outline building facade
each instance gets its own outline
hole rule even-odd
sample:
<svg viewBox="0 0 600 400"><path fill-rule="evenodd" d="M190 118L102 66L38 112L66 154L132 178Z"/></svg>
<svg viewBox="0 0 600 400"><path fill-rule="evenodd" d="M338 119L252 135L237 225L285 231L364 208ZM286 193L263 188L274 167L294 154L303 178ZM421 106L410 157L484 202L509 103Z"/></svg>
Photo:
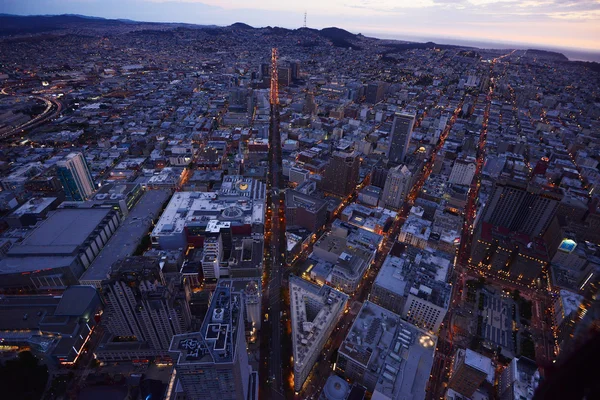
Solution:
<svg viewBox="0 0 600 400"><path fill-rule="evenodd" d="M467 186L471 184L476 171L476 164L474 160L470 161L458 159L454 162L449 178L447 182Z"/></svg>
<svg viewBox="0 0 600 400"><path fill-rule="evenodd" d="M491 359L484 356L469 349L459 349L456 353L453 368L448 387L465 396L471 397L479 387L488 377L491 373L492 380L494 375L494 368Z"/></svg>
<svg viewBox="0 0 600 400"><path fill-rule="evenodd" d="M533 237L540 236L545 232L555 215L562 197L560 191L549 190L520 182L501 180L496 182L489 200L486 205L483 216L483 221L495 226L506 228L512 231L526 234Z"/></svg>
<svg viewBox="0 0 600 400"><path fill-rule="evenodd" d="M389 149L387 156L390 161L397 164L403 163L409 146L415 121L415 116L410 114L397 113L394 118L391 133L391 139Z"/></svg>
<svg viewBox="0 0 600 400"><path fill-rule="evenodd" d="M177 335L173 337L169 351L176 357L175 368L175 373L188 399L209 400L215 399L230 400L244 400L248 398L249 384L251 373L251 368L248 363L248 359L243 318L243 302L239 293L235 293L228 287L218 286L214 293L212 301L199 332Z"/></svg>
<svg viewBox="0 0 600 400"><path fill-rule="evenodd" d="M412 183L412 174L406 166L398 166L391 169L388 174L387 177L383 192L382 202L384 207L396 210L401 207L410 191Z"/></svg>
<svg viewBox="0 0 600 400"><path fill-rule="evenodd" d="M89 199L95 190L95 186L90 171L89 167L82 153L75 152L68 155L62 160L57 163L57 173L65 192L66 199L72 201L83 201Z"/></svg>
<svg viewBox="0 0 600 400"><path fill-rule="evenodd" d="M114 266L109 279L102 283L102 289L103 299L106 305L105 324L108 331L115 337L126 338L147 343L151 349L168 349L174 335L186 332L191 323L191 315L189 307L189 291L183 287L181 291L173 282L167 283L161 271L158 258L136 257L129 257Z"/></svg>
<svg viewBox="0 0 600 400"><path fill-rule="evenodd" d="M359 168L360 160L357 154L353 152L351 153L335 151L332 156L329 164L325 171L322 186L324 191L338 196L345 197L351 194L356 187L359 174Z"/></svg>

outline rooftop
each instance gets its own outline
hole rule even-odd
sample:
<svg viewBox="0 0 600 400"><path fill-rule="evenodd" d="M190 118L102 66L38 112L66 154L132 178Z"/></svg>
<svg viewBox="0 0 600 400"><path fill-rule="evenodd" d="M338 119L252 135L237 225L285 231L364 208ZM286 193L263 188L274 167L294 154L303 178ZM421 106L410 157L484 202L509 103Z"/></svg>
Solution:
<svg viewBox="0 0 600 400"><path fill-rule="evenodd" d="M236 358L237 344L238 329L244 329L240 316L242 309L240 294L232 291L231 287L225 286L218 286L215 291L208 311L199 332L176 335L172 339L169 351L173 353L180 353L177 357L177 364L193 364L232 363Z"/></svg>
<svg viewBox="0 0 600 400"><path fill-rule="evenodd" d="M319 339L326 333L328 328L337 321L344 309L348 296L326 285L320 287L293 275L289 280L290 290L293 353L294 359L294 369L299 370L303 369L311 355L319 351Z"/></svg>
<svg viewBox="0 0 600 400"><path fill-rule="evenodd" d="M29 200L21 206L11 213L11 216L15 216L19 217L25 214L38 214L42 212L47 208L53 204L57 199L56 197L36 197Z"/></svg>
<svg viewBox="0 0 600 400"><path fill-rule="evenodd" d="M31 234L20 244L13 246L8 253L10 255L72 255L85 241L101 222L112 210L110 209L61 209L53 212L37 227L33 229Z"/></svg>
<svg viewBox="0 0 600 400"><path fill-rule="evenodd" d="M464 363L469 366L480 371L485 373L488 378L491 376L492 380L494 376L494 367L491 359L467 348L464 355Z"/></svg>
<svg viewBox="0 0 600 400"><path fill-rule="evenodd" d="M365 301L350 330L339 350L340 354L353 360L372 373L378 375L377 383L373 392L373 399L420 399L425 398L425 391L433 363L433 357L437 338L404 321L397 315L369 301Z"/></svg>
<svg viewBox="0 0 600 400"><path fill-rule="evenodd" d="M262 224L264 220L265 194L264 183L256 184L255 180L251 187L247 181L248 177L241 181L230 182L224 181L224 185L219 192L176 192L161 216L152 233L153 236L168 235L183 232L186 225L206 226L210 220L216 219L241 224Z"/></svg>
<svg viewBox="0 0 600 400"><path fill-rule="evenodd" d="M400 295L407 296L410 292L440 307L447 307L449 302L451 287L446 281L452 261L442 253L428 248L423 250L407 245L405 251L399 256L390 254L386 258L373 284Z"/></svg>
<svg viewBox="0 0 600 400"><path fill-rule="evenodd" d="M170 195L170 191L166 190L151 190L145 192L137 203L123 221L109 241L89 267L80 278L80 282L100 281L107 278L109 272L112 265L119 260L132 255L139 243L142 236L146 234L152 226L153 221L157 218L162 206Z"/></svg>

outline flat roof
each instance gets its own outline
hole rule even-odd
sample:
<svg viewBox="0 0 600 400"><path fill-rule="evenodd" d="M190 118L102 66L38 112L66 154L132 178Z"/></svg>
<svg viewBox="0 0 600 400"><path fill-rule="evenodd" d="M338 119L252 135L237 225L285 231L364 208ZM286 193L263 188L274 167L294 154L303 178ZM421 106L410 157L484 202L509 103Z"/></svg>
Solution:
<svg viewBox="0 0 600 400"><path fill-rule="evenodd" d="M24 239L22 243L14 246L9 250L8 255L28 255L43 254L70 255L74 253L81 244L85 241L101 222L113 209L100 208L98 209L59 209L49 214L49 217L38 226L32 230L31 234Z"/></svg>
<svg viewBox="0 0 600 400"><path fill-rule="evenodd" d="M43 266L43 270L65 267L69 267L78 256L74 255L72 256L41 256L19 257L6 257L0 260L0 274L7 274L40 271Z"/></svg>
<svg viewBox="0 0 600 400"><path fill-rule="evenodd" d="M375 280L374 284L387 290L400 295L404 295L407 282L402 272L404 267L405 259L391 255L388 255L385 260Z"/></svg>
<svg viewBox="0 0 600 400"><path fill-rule="evenodd" d="M237 329L244 329L240 313L242 309L240 293L233 293L229 286L217 286L211 300L209 309L202 324L200 331L191 333L174 335L170 345L169 352L178 354L177 364L202 364L206 363L227 364L235 362L236 358L236 351L240 350L237 345Z"/></svg>
<svg viewBox="0 0 600 400"><path fill-rule="evenodd" d="M344 341L339 349L341 355L351 359L372 371L380 371L379 378L373 392L372 399L420 399L425 398L425 389L430 376L437 337L430 334L401 319L398 315L371 302L365 301Z"/></svg>
<svg viewBox="0 0 600 400"><path fill-rule="evenodd" d="M127 215L109 241L89 267L80 278L79 281L83 283L91 281L99 281L107 279L110 269L115 262L126 257L131 256L137 247L142 237L149 232L153 222L158 216L164 203L170 195L170 190L150 190L145 192L137 203Z"/></svg>
<svg viewBox="0 0 600 400"><path fill-rule="evenodd" d="M480 371L485 373L488 377L490 374L493 378L494 374L494 368L491 359L467 348L465 354L465 359L464 363L469 366Z"/></svg>
<svg viewBox="0 0 600 400"><path fill-rule="evenodd" d="M307 362L315 352L319 352L321 348L317 348L321 338L338 319L343 311L348 298L347 295L326 285L320 287L298 277L291 276L289 280L290 300L292 327L292 338L294 365L294 370L302 370L307 367L312 368Z"/></svg>
<svg viewBox="0 0 600 400"><path fill-rule="evenodd" d="M39 213L43 211L50 206L53 202L58 199L55 197L37 197L29 200L9 215L14 216L21 216L25 214L35 214Z"/></svg>

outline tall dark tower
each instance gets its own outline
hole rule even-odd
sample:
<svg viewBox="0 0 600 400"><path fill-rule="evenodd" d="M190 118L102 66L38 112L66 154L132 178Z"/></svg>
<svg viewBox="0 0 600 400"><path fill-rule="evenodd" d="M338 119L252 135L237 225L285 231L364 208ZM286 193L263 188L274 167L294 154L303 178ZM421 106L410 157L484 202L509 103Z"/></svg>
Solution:
<svg viewBox="0 0 600 400"><path fill-rule="evenodd" d="M269 168L267 179L267 203L268 207L265 224L267 230L265 236L265 268L268 284L264 285L263 304L263 311L269 315L261 329L261 339L268 343L261 352L261 397L273 399L285 399L284 392L289 390L283 379L283 360L290 360L290 354L283 354L281 333L283 328L281 321L282 303L280 295L285 269L286 240L285 207L284 184L282 174L282 152L280 132L280 116L279 111L277 49L272 48L271 66L269 148L268 158ZM270 353L269 349L278 349Z"/></svg>

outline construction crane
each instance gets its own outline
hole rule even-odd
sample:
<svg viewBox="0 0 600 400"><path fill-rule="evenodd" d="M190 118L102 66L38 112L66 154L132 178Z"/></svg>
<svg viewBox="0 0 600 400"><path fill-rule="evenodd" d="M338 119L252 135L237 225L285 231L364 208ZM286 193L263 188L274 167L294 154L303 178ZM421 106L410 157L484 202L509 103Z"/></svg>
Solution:
<svg viewBox="0 0 600 400"><path fill-rule="evenodd" d="M270 96L270 105L279 105L278 86L278 68L277 63L278 53L277 48L272 48L271 67L271 73Z"/></svg>

